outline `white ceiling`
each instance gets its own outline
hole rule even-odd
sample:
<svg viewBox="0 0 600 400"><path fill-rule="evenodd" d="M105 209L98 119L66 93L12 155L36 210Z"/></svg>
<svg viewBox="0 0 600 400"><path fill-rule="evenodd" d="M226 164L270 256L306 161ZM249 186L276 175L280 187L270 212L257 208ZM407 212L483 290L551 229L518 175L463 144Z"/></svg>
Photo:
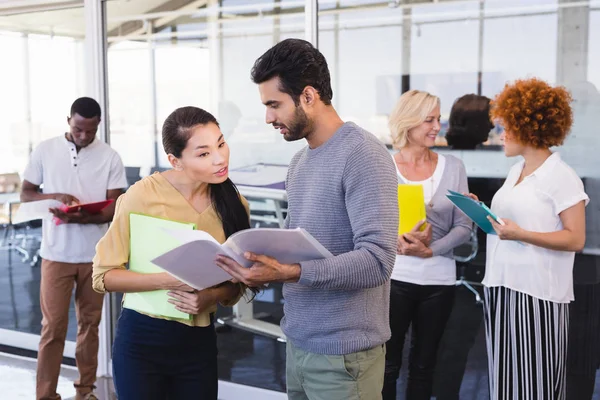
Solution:
<svg viewBox="0 0 600 400"><path fill-rule="evenodd" d="M85 22L83 4L83 0L0 0L0 31L5 30L30 33L49 34L79 38L83 38L85 34ZM168 25L177 18L182 18L182 13L174 13L170 15L160 14L160 11L170 11L181 10L188 15L190 9L196 10L207 4L208 0L107 0L108 30L111 36L120 35L141 35L145 33L139 16L150 13L149 17L153 19L155 26L163 26ZM477 2L481 0L363 0L356 3L375 3L379 6L387 7L386 3L398 1L398 5L410 7L416 4L429 4L433 5L438 2L452 3ZM239 0L238 4L247 6L274 0ZM488 0L486 1L501 4L505 0ZM158 8L159 12L155 13Z"/></svg>
<svg viewBox="0 0 600 400"><path fill-rule="evenodd" d="M59 35L64 36L83 37L85 33L85 23L83 1L30 1L26 0L18 1L0 1L0 30ZM139 15L154 10L169 0L109 0L107 4L108 26L109 31L119 26L124 17L131 15ZM118 22L110 22L111 18L118 18ZM43 11L32 11L40 8ZM51 6L55 10L48 10ZM187 3L194 3L191 0Z"/></svg>

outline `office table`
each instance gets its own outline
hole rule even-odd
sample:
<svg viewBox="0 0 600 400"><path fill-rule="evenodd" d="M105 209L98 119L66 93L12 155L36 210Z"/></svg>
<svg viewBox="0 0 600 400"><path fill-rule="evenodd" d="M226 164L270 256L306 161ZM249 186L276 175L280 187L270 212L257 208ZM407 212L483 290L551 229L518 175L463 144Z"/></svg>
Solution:
<svg viewBox="0 0 600 400"><path fill-rule="evenodd" d="M0 244L0 248L4 247L6 243L9 230L12 228L13 220L13 205L20 203L20 192L13 192L11 193L0 193L0 205L7 207L8 212L7 217L8 215L8 224L3 238Z"/></svg>
<svg viewBox="0 0 600 400"><path fill-rule="evenodd" d="M20 201L20 193L18 192L13 192L11 193L0 193L0 204L19 203Z"/></svg>
<svg viewBox="0 0 600 400"><path fill-rule="evenodd" d="M16 237L14 236L13 211L13 205L20 203L20 192L13 192L11 193L0 193L0 203L7 207L8 213L8 223L5 228L4 233L0 242L0 250L5 250L9 251L14 250L21 254L24 262L32 258L28 251L24 248L15 244ZM33 257L36 263L38 258Z"/></svg>

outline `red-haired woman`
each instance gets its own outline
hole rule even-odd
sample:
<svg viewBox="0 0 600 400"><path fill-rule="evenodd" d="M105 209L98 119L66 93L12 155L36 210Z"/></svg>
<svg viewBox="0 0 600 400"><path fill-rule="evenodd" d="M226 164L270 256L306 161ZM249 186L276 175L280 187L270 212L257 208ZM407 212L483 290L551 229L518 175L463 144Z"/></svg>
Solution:
<svg viewBox="0 0 600 400"><path fill-rule="evenodd" d="M564 88L551 86L537 79L527 79L506 86L493 102L491 116L504 127L504 150L507 157L522 156L523 160L512 167L503 186L495 195L492 202L492 210L502 222L492 222L497 235L488 235L486 273L483 282L485 289L485 316L491 400L564 399L566 394L566 368L568 321L568 305L573 299L573 285L572 272L575 252L583 249L585 241L585 206L589 200L579 176L550 148L562 144L572 125L571 97Z"/></svg>

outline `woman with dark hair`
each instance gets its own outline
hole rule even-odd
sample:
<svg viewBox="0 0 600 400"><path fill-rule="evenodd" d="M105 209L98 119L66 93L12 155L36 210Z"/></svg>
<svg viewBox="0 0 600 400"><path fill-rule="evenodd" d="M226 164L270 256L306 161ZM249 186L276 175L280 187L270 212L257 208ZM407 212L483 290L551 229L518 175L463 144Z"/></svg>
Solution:
<svg viewBox="0 0 600 400"><path fill-rule="evenodd" d="M192 315L190 320L173 319L140 313L130 309L123 309L119 318L113 353L114 383L119 400L156 399L217 399L217 349L213 318L217 303L228 306L235 304L243 293L243 285L229 282L199 291L192 288L166 273L142 274L127 270L125 265L129 260L129 213L139 213L180 222L194 223L199 230L205 231L221 242L235 232L249 228L248 204L228 177L229 150L216 120L210 113L195 107L182 107L170 114L164 123L162 131L163 145L172 169L146 177L134 185L118 199L114 219L107 233L98 243L93 264L93 288L99 292L139 292L166 289L176 309Z"/></svg>
<svg viewBox="0 0 600 400"><path fill-rule="evenodd" d="M573 299L573 269L575 252L582 250L585 243L585 207L589 200L580 177L551 148L562 145L572 126L571 96L564 87L553 87L538 79L532 78L507 85L493 102L492 115L504 128L504 152L507 157L523 157L510 170L504 184L494 196L491 209L501 220L490 220L497 234L487 236L486 272L483 281L485 298L484 311L489 369L490 399L523 400L538 399L561 400L566 398L566 376L569 312L569 304Z"/></svg>
<svg viewBox="0 0 600 400"><path fill-rule="evenodd" d="M473 150L483 143L488 140L489 132L494 128L494 124L490 120L490 99L484 96L480 96L475 94L467 94L457 99L452 107L449 118L449 127L446 135L446 139L449 146L457 150Z"/></svg>

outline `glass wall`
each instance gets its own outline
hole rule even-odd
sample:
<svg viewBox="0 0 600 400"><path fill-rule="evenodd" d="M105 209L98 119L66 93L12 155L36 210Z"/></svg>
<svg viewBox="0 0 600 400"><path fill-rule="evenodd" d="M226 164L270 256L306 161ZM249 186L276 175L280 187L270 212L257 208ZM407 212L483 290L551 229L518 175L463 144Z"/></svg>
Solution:
<svg viewBox="0 0 600 400"><path fill-rule="evenodd" d="M411 1L343 0L320 0L318 14L318 45L330 64L334 94L333 104L344 119L357 122L389 145L388 115L401 93L410 89L428 90L442 98L442 131L438 140L439 152L450 152L465 161L472 190L488 203L516 159L506 159L499 145L500 126L493 129L484 145L473 152L448 149L445 134L451 106L458 97L471 92L493 98L508 81L535 76L554 84L566 85L574 96L575 124L571 135L559 152L584 180L592 201L587 209L588 238L585 251L576 258L576 293L581 293L573 305L574 315L592 314L598 308L583 293L596 292L600 281L600 163L593 149L599 145L594 120L600 109L600 5L595 2L576 2L556 0ZM167 165L159 138L163 119L178 106L195 105L215 113L231 148L231 171L255 173L265 185L251 203L253 218L258 225L275 224L285 213L285 193L270 173L284 177L287 163L303 143L286 143L264 120L264 108L249 73L254 62L268 47L287 37L304 38L305 20L304 1L259 1L225 0L199 5L195 2L178 2L180 8L174 8L157 1L132 0L128 2L108 2L108 66L111 142L132 172L132 180ZM460 279L454 310L446 331L436 373L435 392L437 399L487 398L487 362L484 345L481 307L464 282L481 292L480 282L485 271L485 238L480 236L476 254L471 254L468 262L460 263L457 274ZM281 314L281 295L275 289L255 304L261 309L268 303L266 320L277 322ZM573 336L590 328L582 318L573 317ZM265 164L283 165L281 170L266 169ZM570 365L570 374L580 374L577 365Z"/></svg>
<svg viewBox="0 0 600 400"><path fill-rule="evenodd" d="M83 92L83 40L56 35L30 34L23 32L3 31L0 24L0 48L11 56L4 59L0 81L4 91L0 98L0 103L3 108L3 117L0 123L1 137L10 145L0 148L0 173L15 172L22 172L27 164L31 149L44 140L63 133L71 103Z"/></svg>
<svg viewBox="0 0 600 400"><path fill-rule="evenodd" d="M144 29L128 31L130 26L138 26L119 13L118 4L108 3L109 45L108 53L111 143L122 155L127 166L141 167L141 174L148 174L152 169L168 167L159 136L163 120L177 107L192 105L204 108L218 117L232 151L231 168L264 162L287 163L298 146L283 145L280 135L264 123L264 108L261 103L256 85L250 80L250 70L256 58L275 43L288 37L303 37L304 15L302 2L253 2L223 1L220 5L163 11L160 18L147 18ZM126 150L134 146L141 150L135 154ZM143 9L144 1L138 1L138 9Z"/></svg>
<svg viewBox="0 0 600 400"><path fill-rule="evenodd" d="M587 241L585 250L575 258L575 301L572 305L569 380L576 376L581 388L593 381L600 356L594 344L600 332L594 326L600 307L595 294L600 290L600 189L600 163L595 150L600 143L594 119L600 111L600 9L596 3L547 0L519 1L514 0L456 1L333 1L319 1L319 46L327 58L332 74L335 106L344 119L355 121L389 144L388 115L401 93L410 89L426 90L441 98L442 131L438 140L438 151L459 156L466 165L471 190L488 203L516 159L507 159L498 145L500 128L493 129L485 145L474 151L450 150L444 137L451 106L458 97L471 92L493 98L509 82L519 78L538 77L552 84L564 85L572 92L575 121L569 140L558 151L584 180L591 202L586 211ZM443 340L436 371L434 396L438 399L487 398L487 370L481 308L474 295L463 283L467 282L481 294L480 282L485 272L485 238L479 234L478 251L468 263L460 263L456 273L460 279L454 309ZM399 385L402 399L406 375L404 370ZM587 398L580 392L574 398Z"/></svg>
<svg viewBox="0 0 600 400"><path fill-rule="evenodd" d="M433 4L427 1L415 1L403 6L400 2L338 1L319 2L319 46L328 59L332 71L335 105L342 114L362 125L384 141L389 142L387 116L403 90L417 88L435 93L441 98L443 124L445 126L453 101L467 92L491 96L499 92L506 82L533 73L540 78L552 81L555 77L557 28L556 7L554 12L542 11L556 2L530 2L527 7L516 7L523 2L475 1L450 1ZM498 144L496 135L492 135L488 144ZM530 51L530 43L536 43L536 52ZM439 144L445 145L443 129ZM349 90L359 96L344 96ZM529 37L528 41L522 41L521 37ZM524 60L515 64L514 59Z"/></svg>
<svg viewBox="0 0 600 400"><path fill-rule="evenodd" d="M599 145L595 119L600 112L600 4L595 1L528 0L436 1L321 0L318 13L318 42L329 63L334 91L334 105L344 119L357 122L389 145L388 116L399 95L409 89L424 89L441 97L443 128L437 150L458 155L466 165L472 190L488 202L516 159L506 159L498 145L499 129L493 130L484 146L474 151L459 151L446 148L445 131L452 103L463 94L474 93L494 97L508 80L533 76L567 86L574 98L575 124L571 135L559 152L584 180L591 202L587 210L587 241L585 251L576 257L575 276L576 301L572 305L571 342L569 374L593 378L596 368L581 368L581 364L597 366L600 357L586 332L595 332L600 306L596 300L600 285L600 161L593 150ZM275 226L285 214L285 195L281 181L290 158L304 143L288 143L266 123L257 87L249 78L254 60L275 43L289 37L305 38L305 2L296 0L260 1L235 0L205 1L128 0L108 2L108 85L110 141L126 163L131 183L155 169L168 167L160 140L162 122L175 108L187 105L202 106L216 115L231 147L231 170L256 173L265 187L239 185L251 200L253 224ZM0 344L16 345L15 332L26 332L24 347L36 348L35 336L40 331L39 292L39 267L29 265L39 244L39 225L13 226L10 216L18 202L18 183L31 151L40 141L63 133L70 103L83 93L83 9L53 11L0 17L0 49L7 55L0 68L2 118L0 124L0 203ZM460 280L454 308L440 351L435 383L436 399L487 398L487 363L484 344L481 307L464 283L481 292L479 284L485 270L485 241L480 237L477 255L456 270ZM250 315L276 325L281 315L281 293L275 285L258 300ZM73 340L76 328L72 314L68 337ZM118 315L119 301L114 301L113 318Z"/></svg>
<svg viewBox="0 0 600 400"><path fill-rule="evenodd" d="M257 86L251 81L250 72L255 60L272 45L288 37L304 37L305 18L303 1L242 1L226 0L201 4L197 1L177 2L179 9L167 3L155 10L148 7L146 0L132 0L127 4L139 12L124 12L122 2L107 2L108 48L108 95L110 111L110 143L121 155L126 166L130 183L157 170L170 167L160 141L160 131L164 120L175 108L191 105L204 108L216 116L231 149L230 167L233 176L237 170L268 168L263 164L282 164L276 175L280 176L283 170L282 186L288 161L303 143L286 143L277 131L265 123L265 108L261 102ZM216 317L230 325L243 318L245 327L259 327L258 331L267 334L268 339L259 335L238 340L225 346L220 354L220 379L282 390L284 384L281 371L276 364L264 367L276 370L276 382L257 383L250 378L245 366L256 342L285 352L283 345L271 339L282 335L278 325L282 312L281 285L274 285L250 304L241 302L238 308L220 308ZM250 200L253 226L277 226L285 214L285 191L275 190L275 197L249 194L240 186L242 193ZM119 296L112 296L113 329L120 311ZM229 348L237 350L231 356L227 352Z"/></svg>
<svg viewBox="0 0 600 400"><path fill-rule="evenodd" d="M371 3L361 4L357 2L343 1L322 3L319 8L319 47L328 61L332 77L333 103L343 119L352 120L385 141L388 139L387 116L400 92L403 70L403 53L405 49L403 45L402 10L398 9L391 10ZM385 53L385 60L379 58Z"/></svg>
<svg viewBox="0 0 600 400"><path fill-rule="evenodd" d="M228 18L221 26L222 36L220 42L222 57L221 61L218 111L220 120L224 123L232 153L231 167L235 168L259 163L286 164L299 147L285 142L280 134L265 122L265 109L260 100L257 86L250 80L250 71L256 59L275 43L290 37L304 38L304 17L302 2L261 2L261 10L256 18L241 22L236 22L236 18ZM236 3L225 1L224 7L230 5Z"/></svg>
<svg viewBox="0 0 600 400"><path fill-rule="evenodd" d="M57 10L0 16L0 46L3 56L0 72L0 107L2 114L0 121L0 242L0 344L32 350L37 350L42 317L39 305L40 272L37 254L41 238L41 220L17 224L13 223L13 218L19 206L20 183L31 152L42 141L63 134L67 129L67 118L73 101L84 94L83 8ZM74 357L74 341L77 330L73 302L70 307L70 317L65 355Z"/></svg>

